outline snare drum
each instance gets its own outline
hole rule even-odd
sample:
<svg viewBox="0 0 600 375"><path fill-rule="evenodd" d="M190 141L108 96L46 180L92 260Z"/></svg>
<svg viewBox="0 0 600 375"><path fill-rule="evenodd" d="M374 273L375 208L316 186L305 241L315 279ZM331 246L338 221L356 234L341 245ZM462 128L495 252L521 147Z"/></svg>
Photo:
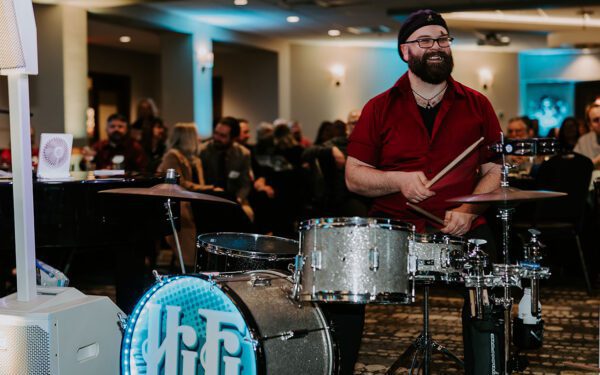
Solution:
<svg viewBox="0 0 600 375"><path fill-rule="evenodd" d="M295 297L305 301L317 301L363 303L394 303L407 304L412 302L414 296L409 287L408 262L408 239L414 232L414 225L387 219L383 219L353 217L351 218L325 218L308 220L300 224L300 255L297 261L295 275Z"/></svg>
<svg viewBox="0 0 600 375"><path fill-rule="evenodd" d="M293 264L295 255L298 254L299 248L298 241L278 237L244 233L209 233L198 236L196 256L196 270L201 271L218 271L223 272L268 269L275 269L288 272Z"/></svg>
<svg viewBox="0 0 600 375"><path fill-rule="evenodd" d="M409 241L409 268L415 275L416 281L431 281L460 282L463 280L462 275L465 253L466 242L463 238L440 234L415 234Z"/></svg>
<svg viewBox="0 0 600 375"><path fill-rule="evenodd" d="M152 287L140 300L128 320L123 339L121 353L121 374L238 374L242 375L273 374L289 375L301 373L323 375L335 374L334 343L323 315L318 307L310 304L300 306L287 299L291 283L285 274L273 271L253 271L245 273L218 275L186 275L164 278Z"/></svg>

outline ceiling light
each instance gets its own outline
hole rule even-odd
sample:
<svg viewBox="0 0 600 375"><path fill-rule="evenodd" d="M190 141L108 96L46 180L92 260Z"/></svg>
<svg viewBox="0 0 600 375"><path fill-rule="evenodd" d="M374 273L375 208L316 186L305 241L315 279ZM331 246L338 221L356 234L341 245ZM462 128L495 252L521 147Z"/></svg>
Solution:
<svg viewBox="0 0 600 375"><path fill-rule="evenodd" d="M300 21L300 18L297 16L289 16L286 18L287 22L292 23L296 23Z"/></svg>
<svg viewBox="0 0 600 375"><path fill-rule="evenodd" d="M126 35L122 35L124 36L120 36L119 41L122 43L127 43L131 42L131 37Z"/></svg>
<svg viewBox="0 0 600 375"><path fill-rule="evenodd" d="M330 29L332 30L328 30L328 35L334 37L340 36L341 34L340 30L334 29Z"/></svg>
<svg viewBox="0 0 600 375"><path fill-rule="evenodd" d="M248 1L246 0L234 0L234 5L239 6L244 6L248 4Z"/></svg>

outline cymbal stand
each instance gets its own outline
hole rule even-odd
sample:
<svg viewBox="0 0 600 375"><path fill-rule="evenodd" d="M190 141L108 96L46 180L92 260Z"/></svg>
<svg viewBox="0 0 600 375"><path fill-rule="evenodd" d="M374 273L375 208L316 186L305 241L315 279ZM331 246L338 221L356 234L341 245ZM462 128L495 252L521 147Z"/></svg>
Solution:
<svg viewBox="0 0 600 375"><path fill-rule="evenodd" d="M422 368L422 375L430 375L430 369L432 349L452 360L462 368L464 367L464 363L458 357L445 347L433 340L429 328L429 285L427 282L424 286L423 317L423 330L419 335L391 366L387 371L385 375L394 375L399 368L410 358L412 358L409 374L413 374L414 369L417 375ZM416 361L419 356L423 358L421 362Z"/></svg>
<svg viewBox="0 0 600 375"><path fill-rule="evenodd" d="M171 225L172 230L181 269L182 274L186 274L185 267L183 260L182 252L174 220L174 217L171 206L172 204L171 198L168 198L164 205ZM166 175L165 182L168 183L176 184L177 179L175 169L167 169Z"/></svg>
<svg viewBox="0 0 600 375"><path fill-rule="evenodd" d="M513 371L510 368L510 347L511 343L512 323L511 314L513 301L509 284L505 282L502 286L504 290L502 298L495 298L494 303L500 306L504 309L504 370L505 374L509 374ZM516 207L503 203L497 206L498 217L502 225L502 244L503 260L505 265L510 265L510 234L512 218ZM505 153L503 151L502 156L501 187L509 187L508 177L509 171L513 166L507 162ZM501 141L504 145L504 136L501 132Z"/></svg>

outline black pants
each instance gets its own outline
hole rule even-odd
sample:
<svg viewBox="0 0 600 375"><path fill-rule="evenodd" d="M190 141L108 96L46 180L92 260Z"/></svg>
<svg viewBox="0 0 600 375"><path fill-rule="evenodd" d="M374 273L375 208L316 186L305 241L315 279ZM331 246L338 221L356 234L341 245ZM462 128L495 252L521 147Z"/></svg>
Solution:
<svg viewBox="0 0 600 375"><path fill-rule="evenodd" d="M323 312L332 329L332 331L339 355L339 375L349 375L353 374L355 363L358 357L363 330L365 314L365 305L355 304L331 303L324 303L319 306Z"/></svg>

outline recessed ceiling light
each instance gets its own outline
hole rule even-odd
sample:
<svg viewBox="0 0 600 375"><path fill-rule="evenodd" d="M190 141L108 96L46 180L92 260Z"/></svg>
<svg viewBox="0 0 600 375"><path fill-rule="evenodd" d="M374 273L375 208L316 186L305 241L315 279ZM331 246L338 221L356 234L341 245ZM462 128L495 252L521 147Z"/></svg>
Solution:
<svg viewBox="0 0 600 375"><path fill-rule="evenodd" d="M131 42L131 37L126 35L122 35L124 36L120 36L119 41L122 43L127 43Z"/></svg>
<svg viewBox="0 0 600 375"><path fill-rule="evenodd" d="M234 0L234 5L239 6L244 6L248 4L248 0Z"/></svg>
<svg viewBox="0 0 600 375"><path fill-rule="evenodd" d="M340 36L341 34L340 30L334 29L330 29L332 30L328 30L328 35L334 37Z"/></svg>
<svg viewBox="0 0 600 375"><path fill-rule="evenodd" d="M292 23L296 23L300 21L300 18L297 16L289 16L286 18L287 22Z"/></svg>

